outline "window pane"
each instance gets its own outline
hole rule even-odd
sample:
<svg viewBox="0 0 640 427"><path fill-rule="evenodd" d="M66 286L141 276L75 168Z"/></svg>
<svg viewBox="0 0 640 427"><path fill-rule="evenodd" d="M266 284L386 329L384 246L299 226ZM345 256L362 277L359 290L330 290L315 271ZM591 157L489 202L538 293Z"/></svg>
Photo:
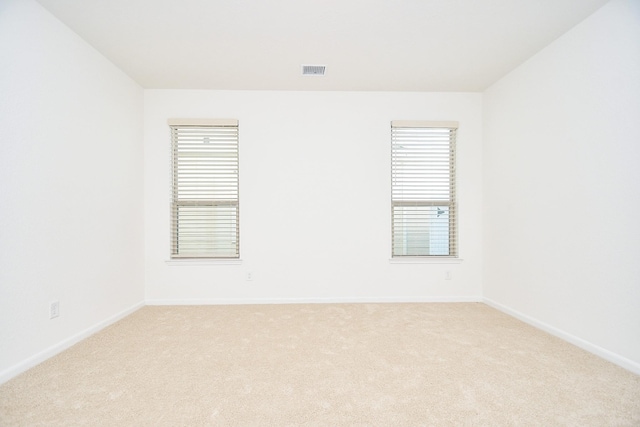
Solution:
<svg viewBox="0 0 640 427"><path fill-rule="evenodd" d="M238 210L236 205L215 205L211 206L177 206L177 221L175 225L177 239L175 251L179 256L196 256L233 257L237 256L237 218Z"/></svg>
<svg viewBox="0 0 640 427"><path fill-rule="evenodd" d="M426 256L449 255L449 207L445 206L393 206L393 256Z"/></svg>

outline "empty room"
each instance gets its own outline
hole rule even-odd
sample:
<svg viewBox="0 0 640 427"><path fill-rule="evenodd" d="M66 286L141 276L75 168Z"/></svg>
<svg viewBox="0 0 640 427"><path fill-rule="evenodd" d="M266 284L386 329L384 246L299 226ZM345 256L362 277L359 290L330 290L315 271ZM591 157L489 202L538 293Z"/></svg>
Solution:
<svg viewBox="0 0 640 427"><path fill-rule="evenodd" d="M640 419L640 0L325 0L0 0L0 426L639 426Z"/></svg>

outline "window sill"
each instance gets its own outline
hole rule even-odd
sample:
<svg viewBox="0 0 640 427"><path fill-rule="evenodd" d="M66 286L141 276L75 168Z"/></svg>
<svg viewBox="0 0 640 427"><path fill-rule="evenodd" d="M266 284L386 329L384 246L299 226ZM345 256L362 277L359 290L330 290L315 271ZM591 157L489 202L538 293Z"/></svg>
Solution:
<svg viewBox="0 0 640 427"><path fill-rule="evenodd" d="M204 258L200 259L186 258L182 259L178 258L176 259L170 259L165 261L165 264L171 266L200 266L223 265L241 265L243 261L240 259L224 259Z"/></svg>
<svg viewBox="0 0 640 427"><path fill-rule="evenodd" d="M422 257L398 257L389 259L390 264L461 264L464 260L460 258L454 258Z"/></svg>

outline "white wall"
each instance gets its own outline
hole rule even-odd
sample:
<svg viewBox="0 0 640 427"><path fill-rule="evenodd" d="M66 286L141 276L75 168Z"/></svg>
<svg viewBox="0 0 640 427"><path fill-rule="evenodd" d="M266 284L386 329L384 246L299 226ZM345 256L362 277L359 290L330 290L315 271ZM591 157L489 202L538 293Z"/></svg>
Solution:
<svg viewBox="0 0 640 427"><path fill-rule="evenodd" d="M145 95L145 199L146 296L149 303L194 303L280 301L384 301L480 300L481 296L481 94L204 91L146 90ZM241 265L168 265L169 251L170 139L167 118L239 118L240 128L240 167ZM390 264L390 121L394 119L458 120L460 124L458 143L458 174L460 229L460 254L464 261L458 264ZM444 280L446 270L452 271L453 280ZM253 280L245 281L248 272L253 273Z"/></svg>
<svg viewBox="0 0 640 427"><path fill-rule="evenodd" d="M614 0L487 90L484 97L484 274L484 294L488 301L640 373L640 2L633 0Z"/></svg>
<svg viewBox="0 0 640 427"><path fill-rule="evenodd" d="M38 362L143 302L143 202L142 89L33 0L3 0L0 4L0 249L0 382ZM60 317L49 321L49 303L55 299L60 301Z"/></svg>

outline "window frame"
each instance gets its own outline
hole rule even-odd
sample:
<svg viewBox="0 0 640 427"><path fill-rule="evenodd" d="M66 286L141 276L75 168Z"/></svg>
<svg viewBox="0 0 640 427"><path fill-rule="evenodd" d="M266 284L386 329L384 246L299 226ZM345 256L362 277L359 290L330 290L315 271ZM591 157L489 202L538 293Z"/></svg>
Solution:
<svg viewBox="0 0 640 427"><path fill-rule="evenodd" d="M459 259L458 232L458 206L456 198L456 145L458 121L446 121L395 120L391 122L391 260L418 259L432 260ZM438 229L442 230L442 220L435 220L445 213L447 220L446 237L432 238L431 234L437 236ZM445 143L442 137L445 133L448 137L446 141L447 155L443 154ZM436 248L440 242L440 251L445 253L440 253L435 249L431 250L431 244ZM413 245L407 242L407 238L419 243ZM403 141L408 147L399 145ZM438 179L440 184L433 184Z"/></svg>
<svg viewBox="0 0 640 427"><path fill-rule="evenodd" d="M168 119L171 135L171 189L170 212L170 260L239 260L240 250L239 124L237 119ZM197 148L193 138L201 138L208 145ZM180 210L186 211L185 220L180 218ZM186 136L190 132L195 132L196 137ZM181 226L190 232L180 233Z"/></svg>

